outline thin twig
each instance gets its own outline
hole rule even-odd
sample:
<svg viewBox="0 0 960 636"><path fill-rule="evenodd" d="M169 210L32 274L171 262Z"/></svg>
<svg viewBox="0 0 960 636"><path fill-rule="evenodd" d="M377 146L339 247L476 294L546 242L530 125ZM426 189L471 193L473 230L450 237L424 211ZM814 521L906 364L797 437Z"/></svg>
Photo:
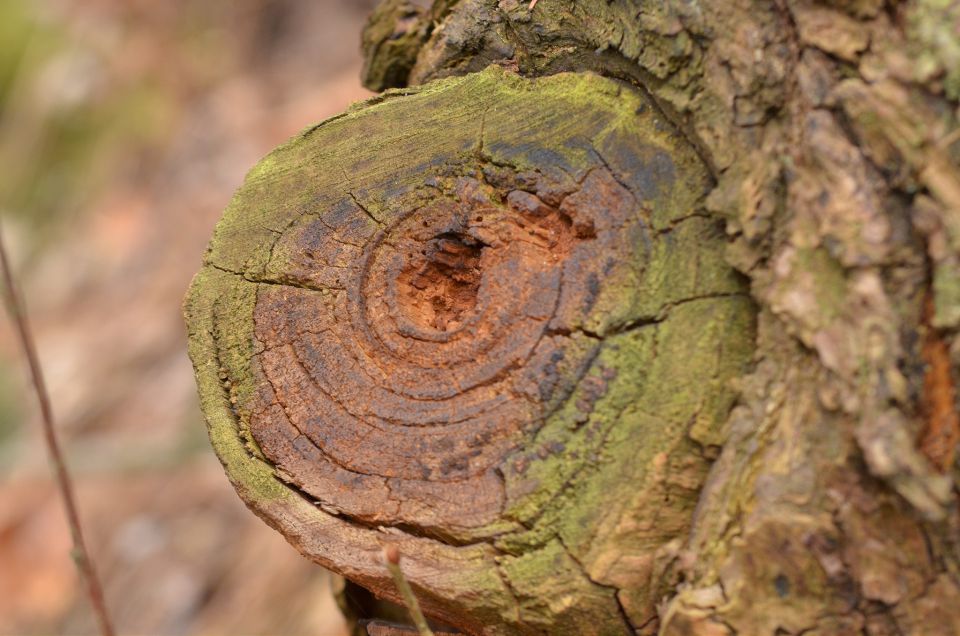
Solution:
<svg viewBox="0 0 960 636"><path fill-rule="evenodd" d="M45 441L53 468L55 478L64 506L73 544L72 556L77 568L86 584L88 596L99 624L101 636L113 636L114 630L107 610L101 585L85 544L71 479L63 457L55 430L51 405L22 298L18 291L3 242L2 230L0 230L0 262L10 315L15 325L28 364L33 385L39 403Z"/></svg>
<svg viewBox="0 0 960 636"><path fill-rule="evenodd" d="M400 567L400 552L396 545L387 545L384 550L385 561L388 569L419 632L420 636L434 636L433 632L428 625L414 593Z"/></svg>

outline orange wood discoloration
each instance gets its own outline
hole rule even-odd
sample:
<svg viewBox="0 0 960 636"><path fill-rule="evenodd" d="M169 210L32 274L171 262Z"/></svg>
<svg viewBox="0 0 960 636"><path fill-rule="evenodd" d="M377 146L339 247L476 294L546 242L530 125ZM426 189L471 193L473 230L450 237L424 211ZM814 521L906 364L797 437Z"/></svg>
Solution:
<svg viewBox="0 0 960 636"><path fill-rule="evenodd" d="M933 326L928 326L923 339L922 356L926 364L922 401L925 424L920 436L919 444L922 451L941 472L949 471L955 460L957 446L960 442L960 418L956 406L956 388L951 374L949 350L947 344L940 333ZM931 321L933 312L933 299L929 293L925 301L924 316L924 324L929 325Z"/></svg>

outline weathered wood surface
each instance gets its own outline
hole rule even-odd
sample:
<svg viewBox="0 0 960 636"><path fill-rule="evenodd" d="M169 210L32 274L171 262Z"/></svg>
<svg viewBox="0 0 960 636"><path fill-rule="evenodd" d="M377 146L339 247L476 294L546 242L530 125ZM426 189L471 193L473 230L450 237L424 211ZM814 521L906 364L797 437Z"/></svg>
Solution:
<svg viewBox="0 0 960 636"><path fill-rule="evenodd" d="M655 614L657 550L684 533L734 394L727 381L744 372L750 359L753 312L741 281L722 260L723 229L700 208L710 180L696 153L640 94L615 81L589 75L563 75L532 81L493 70L374 100L305 132L256 166L224 216L187 303L192 351L215 447L245 500L309 556L387 596L395 594L379 558L384 542L400 542L406 572L430 615L477 633L624 633Z"/></svg>
<svg viewBox="0 0 960 636"><path fill-rule="evenodd" d="M960 3L932 0L892 3L870 0L805 1L727 0L618 2L543 0L532 9L520 0L437 2L422 29L404 84L472 72L495 60L529 77L589 68L642 86L699 150L718 182L705 207L726 222L730 240L726 258L750 279L751 294L758 308L757 369L741 381L740 404L730 417L729 437L700 498L691 535L677 555L674 575L684 583L658 616L661 634L956 634L960 626L960 519L957 504L957 379L960 368L960 146L957 103L960 98ZM368 69L377 69L381 49L368 44Z"/></svg>
<svg viewBox="0 0 960 636"><path fill-rule="evenodd" d="M383 537L399 541L427 611L472 633L724 635L960 634L960 518L957 505L957 390L960 361L960 72L959 4L934 0L889 4L874 0L831 2L736 0L667 1L543 0L443 0L426 9L398 0L386 1L365 35L366 81L376 89L465 76L378 98L279 150L256 169L227 214L188 304L193 354L215 445L242 495L308 555L389 596L393 593L375 562ZM403 226L395 210L428 210L439 198L453 218L462 206L497 207L497 223L536 219L561 258L528 271L545 278L558 268L599 267L610 253L618 265L597 278L597 303L542 320L542 330L572 364L539 365L535 357L497 377L513 399L523 395L522 367L557 378L552 394L510 402L512 429L472 459L470 447L453 445L447 472L475 477L491 466L503 489L479 489L471 498L485 512L455 514L459 493L444 480L442 455L416 452L420 475L394 472L396 456L360 454L367 480L387 487L336 490L331 474L289 469L327 441L318 431L303 431L297 453L279 453L256 440L284 443L276 425L257 426L250 406L273 404L260 388L269 376L261 333L291 346L272 349L281 369L319 333L300 334L280 317L296 310L341 326L338 311L373 335L386 328L401 339L370 337L378 352L404 340L400 331L456 333L484 306L484 285L506 288L512 278L488 275L487 265L524 267L547 249L541 239L518 253L494 247L466 222L449 236L408 231L389 245L417 247L407 256L372 255L382 290L375 319L336 303L347 285L309 311L291 300L270 320L257 289L298 295L331 282L312 278L305 219L326 220L339 201L367 210L372 237ZM637 210L636 223L624 212L609 249L592 250L605 236L546 192L565 179L574 202L588 190L585 174L604 181L603 210L620 187ZM349 396L372 389L349 383L358 372L304 354L304 377L341 378ZM638 144L658 146L676 171L672 182L643 154L624 150ZM409 423L391 412L352 414L356 420L390 416L372 438ZM507 306L514 321L534 297L526 286ZM356 262L320 244L328 269ZM327 430L334 445L360 429L346 423ZM314 412L316 388L308 384L302 394L302 414ZM315 236L351 233L336 220ZM545 204L521 205L513 190L537 196ZM473 357L454 369L465 374L488 358ZM390 183L388 198L358 190ZM354 235L359 251L377 241ZM585 70L620 79L620 84L586 75ZM383 374L395 387L409 376ZM418 350L440 345L414 338ZM387 503L398 492L409 505ZM726 262L746 277L745 289ZM339 492L337 503L316 495Z"/></svg>

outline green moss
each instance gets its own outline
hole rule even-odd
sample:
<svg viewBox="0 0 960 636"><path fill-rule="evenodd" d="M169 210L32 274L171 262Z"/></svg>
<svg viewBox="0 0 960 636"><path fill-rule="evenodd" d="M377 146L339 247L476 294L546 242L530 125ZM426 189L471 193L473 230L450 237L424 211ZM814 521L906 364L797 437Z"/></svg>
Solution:
<svg viewBox="0 0 960 636"><path fill-rule="evenodd" d="M565 405L545 424L534 441L507 462L506 483L511 505L505 514L535 528L532 532L498 538L499 547L514 554L541 543L552 533L559 532L574 552L586 551L604 533L598 526L611 523L618 514L629 512L640 527L663 515L654 533L633 532L628 540L647 549L682 530L696 501L699 484L709 463L700 454L697 446L720 446L727 435L723 427L735 396L728 381L744 373L750 363L754 334L752 303L743 295L688 301L673 308L665 321L607 338L586 376ZM675 500L661 508L656 500L661 475L651 469L660 454L665 465L692 457L688 466L673 465L672 478L685 481L686 505ZM539 449L561 449L540 457Z"/></svg>
<svg viewBox="0 0 960 636"><path fill-rule="evenodd" d="M938 328L955 328L960 325L960 268L953 262L949 262L938 265L934 269L933 284L935 308L934 323Z"/></svg>
<svg viewBox="0 0 960 636"><path fill-rule="evenodd" d="M650 183L643 191L650 193L649 205L666 219L688 212L702 196L707 180L694 152L665 126L649 108L641 109L642 99L618 83L591 74L563 74L531 81L493 67L481 73L435 82L419 88L379 96L321 124L274 150L249 173L244 185L229 206L212 242L209 262L228 270L261 276L277 233L304 209L323 210L348 194L377 193L367 199L383 202L388 197L409 196L431 172L481 153L495 163L510 165L517 171L536 170L543 165L543 148L553 148L551 177L573 183L595 162L598 151L620 177L631 178L645 157L660 155L671 158L677 165L676 176L693 181L661 189ZM644 140L625 145L633 150L613 151L616 140ZM566 145L553 149L555 139L571 139ZM569 117L570 112L584 112L582 117ZM285 187L274 187L279 178Z"/></svg>
<svg viewBox="0 0 960 636"><path fill-rule="evenodd" d="M642 273L636 286L629 292L631 297L630 314L626 321L662 317L671 306L686 299L704 297L713 295L746 293L746 282L725 263L724 252L726 244L721 223L715 219L696 216L680 221L672 228L661 233L656 241L652 243L652 251L642 269Z"/></svg>
<svg viewBox="0 0 960 636"><path fill-rule="evenodd" d="M507 501L502 518L482 528L442 528L442 534L464 544L493 539L510 596L491 573L443 593L478 613L494 611L520 634L537 628L588 634L600 619L606 634L625 630L612 591L628 582L650 598L649 571L628 565L653 554L663 543L685 534L707 466L703 448L723 444L725 420L735 395L728 381L744 372L753 348L753 307L744 295L744 283L721 258L725 237L713 220L703 217L700 208L710 176L693 151L640 96L621 83L589 74L562 74L531 81L493 67L481 73L440 81L412 90L388 92L308 130L272 152L252 170L218 226L204 267L186 301L192 353L213 445L242 496L276 524L288 524L286 506L319 523L329 517L281 485L248 436L246 407L256 390L252 317L258 284L287 283L299 255L293 237L318 218L329 224L343 206L362 206L366 220L350 229L365 236L431 198L459 176L501 169L519 181L547 182L561 192L589 192L584 180L596 169L607 180L593 192L628 197L638 216L623 242L633 261L611 259L577 322L544 337L557 339L556 390L546 391L542 418L523 446L501 464ZM310 546L325 558L342 558L325 545ZM296 283L321 293L329 292L326 282ZM429 597L434 582L413 580ZM228 390L219 376L221 368L232 382ZM586 605L565 605L574 597Z"/></svg>
<svg viewBox="0 0 960 636"><path fill-rule="evenodd" d="M518 602L520 622L533 633L574 634L620 634L629 632L629 627L618 613L608 610L615 605L614 590L601 587L589 581L576 561L572 559L559 541L553 540L543 547L532 551L519 558L505 560L501 568Z"/></svg>
<svg viewBox="0 0 960 636"><path fill-rule="evenodd" d="M913 50L918 81L925 81L939 74L943 74L943 81L946 94L952 99L960 99L960 38L957 33L957 25L960 21L960 5L951 0L918 0L908 5L908 32Z"/></svg>
<svg viewBox="0 0 960 636"><path fill-rule="evenodd" d="M202 409L206 417L211 442L233 484L248 502L260 502L290 498L293 494L274 475L270 466L250 453L241 434L239 421L230 400L230 395L221 378L221 351L215 339L215 334L231 331L214 323L215 307L221 297L235 295L238 287L251 287L235 275L211 268L205 268L195 277L185 302L185 312L191 318L188 322L189 352L194 365ZM248 319L245 327L239 313L235 322L237 331L231 335L236 343L232 350L223 352L223 359L242 369L252 349L252 339L242 336L251 332L253 322Z"/></svg>

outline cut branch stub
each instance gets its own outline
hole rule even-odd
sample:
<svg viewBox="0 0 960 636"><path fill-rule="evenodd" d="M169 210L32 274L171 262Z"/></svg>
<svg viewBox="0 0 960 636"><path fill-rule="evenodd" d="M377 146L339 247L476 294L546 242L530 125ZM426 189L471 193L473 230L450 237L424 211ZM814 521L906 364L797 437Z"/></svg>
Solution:
<svg viewBox="0 0 960 636"><path fill-rule="evenodd" d="M565 629L583 633L619 633L651 616L658 588L655 557L669 541L685 534L711 449L723 442L721 425L734 397L726 380L741 373L750 355L753 313L739 280L722 261L722 231L699 208L710 178L696 155L641 96L625 85L590 75L559 75L531 82L493 68L479 74L386 94L305 132L268 156L253 170L225 214L186 303L192 353L212 441L237 489L250 506L310 557L385 596L397 596L379 558L387 540L409 556L404 569L429 614L474 633L521 633Z"/></svg>

